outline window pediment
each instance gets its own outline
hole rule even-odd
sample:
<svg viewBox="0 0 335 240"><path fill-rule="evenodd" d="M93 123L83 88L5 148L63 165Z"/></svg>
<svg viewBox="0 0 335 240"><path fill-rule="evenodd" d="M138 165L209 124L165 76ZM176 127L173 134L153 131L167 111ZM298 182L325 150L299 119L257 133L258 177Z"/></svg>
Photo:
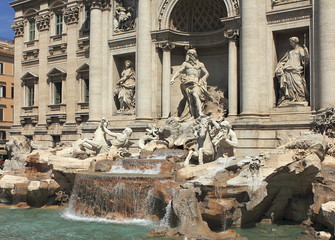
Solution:
<svg viewBox="0 0 335 240"><path fill-rule="evenodd" d="M76 70L77 74L77 79L84 78L84 77L88 77L89 71L89 65L86 63L83 64L83 65Z"/></svg>
<svg viewBox="0 0 335 240"><path fill-rule="evenodd" d="M37 84L39 77L35 74L31 72L29 72L25 73L21 78L22 82L21 84L23 85L32 84Z"/></svg>
<svg viewBox="0 0 335 240"><path fill-rule="evenodd" d="M66 79L66 77L67 73L63 70L59 68L56 67L52 69L46 74L48 78L48 82L53 81L62 81Z"/></svg>

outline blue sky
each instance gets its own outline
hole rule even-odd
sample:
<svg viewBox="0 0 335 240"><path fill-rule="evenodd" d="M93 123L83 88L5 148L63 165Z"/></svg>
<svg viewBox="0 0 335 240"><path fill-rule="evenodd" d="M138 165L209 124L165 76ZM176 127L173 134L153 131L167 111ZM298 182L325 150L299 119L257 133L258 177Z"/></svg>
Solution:
<svg viewBox="0 0 335 240"><path fill-rule="evenodd" d="M14 33L12 29L11 28L11 24L13 24L14 12L14 10L10 7L9 2L15 1L13 0L0 0L0 38L2 39L13 40L14 36Z"/></svg>

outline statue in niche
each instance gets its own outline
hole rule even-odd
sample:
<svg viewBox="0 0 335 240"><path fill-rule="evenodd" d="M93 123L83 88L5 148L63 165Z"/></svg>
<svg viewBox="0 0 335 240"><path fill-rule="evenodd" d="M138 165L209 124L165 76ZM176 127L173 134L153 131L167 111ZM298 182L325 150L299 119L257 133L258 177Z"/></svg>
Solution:
<svg viewBox="0 0 335 240"><path fill-rule="evenodd" d="M125 63L125 67L121 74L121 78L117 84L116 89L114 93L114 95L117 100L119 104L118 114L119 113L123 113L134 109L135 105L135 72L133 68L132 67L132 63L130 60L126 60Z"/></svg>
<svg viewBox="0 0 335 240"><path fill-rule="evenodd" d="M118 0L116 1L115 14L115 32L129 31L130 30L134 29L135 20L134 13L134 8L130 6L126 7L123 2L122 0Z"/></svg>
<svg viewBox="0 0 335 240"><path fill-rule="evenodd" d="M202 115L203 105L205 101L213 100L210 94L207 90L207 79L209 74L203 63L199 61L197 53L195 49L189 49L187 52L185 61L180 67L176 73L174 74L170 82L171 86L179 76L180 77L181 83L181 90L184 97L182 103L179 107L179 115L187 115L182 113L182 107L185 112L185 104L183 107L182 105L187 102L189 110L189 114L195 119Z"/></svg>
<svg viewBox="0 0 335 240"><path fill-rule="evenodd" d="M289 40L292 49L286 53L282 59L278 63L275 71L275 75L279 80L279 95L278 106L293 103L295 102L306 103L309 94L306 86L305 73L306 66L309 61L309 53L307 47L304 45L299 45L299 37L291 37Z"/></svg>

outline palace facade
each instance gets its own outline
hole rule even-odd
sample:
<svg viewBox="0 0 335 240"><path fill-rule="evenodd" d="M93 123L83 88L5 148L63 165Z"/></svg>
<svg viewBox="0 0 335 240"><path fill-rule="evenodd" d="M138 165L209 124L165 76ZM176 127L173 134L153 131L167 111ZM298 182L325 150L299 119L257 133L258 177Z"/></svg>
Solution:
<svg viewBox="0 0 335 240"><path fill-rule="evenodd" d="M14 124L10 135L17 138L28 137L39 143L53 145L59 142L71 142L83 137L90 137L104 116L110 121L109 127L117 131L130 126L134 131L134 140L144 133L148 123L163 124L169 117L178 114L179 105L183 97L179 81L170 86L171 78L185 60L186 51L191 48L196 49L199 60L204 63L209 74L207 84L224 94L225 109L221 112L233 126L239 140L238 155L253 155L277 147L285 139L296 136L309 129L312 117L319 111L335 103L335 26L335 2L331 0L116 0L17 0L10 3L16 13L13 26L15 33L15 84ZM288 65L293 66L295 70L290 70Z"/></svg>

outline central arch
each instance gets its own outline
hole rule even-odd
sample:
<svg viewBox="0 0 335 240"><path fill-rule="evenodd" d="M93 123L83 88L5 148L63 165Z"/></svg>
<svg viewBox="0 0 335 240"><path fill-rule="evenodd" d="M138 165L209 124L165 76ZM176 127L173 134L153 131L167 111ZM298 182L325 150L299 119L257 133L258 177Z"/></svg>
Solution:
<svg viewBox="0 0 335 240"><path fill-rule="evenodd" d="M223 4L225 9L224 11L226 15L221 17L233 17L238 15L239 13L239 0L214 0L216 1L208 0L204 1L198 0L164 0L159 8L159 14L158 19L159 25L159 29L169 29L170 27L170 20L174 11L178 11L176 9L185 4L190 4L190 6L196 6L200 3L202 8L205 4L210 7L213 3L214 4L213 6L223 6ZM217 12L217 10L214 10L213 7L211 8L211 12L213 11ZM219 8L222 9L222 7Z"/></svg>

